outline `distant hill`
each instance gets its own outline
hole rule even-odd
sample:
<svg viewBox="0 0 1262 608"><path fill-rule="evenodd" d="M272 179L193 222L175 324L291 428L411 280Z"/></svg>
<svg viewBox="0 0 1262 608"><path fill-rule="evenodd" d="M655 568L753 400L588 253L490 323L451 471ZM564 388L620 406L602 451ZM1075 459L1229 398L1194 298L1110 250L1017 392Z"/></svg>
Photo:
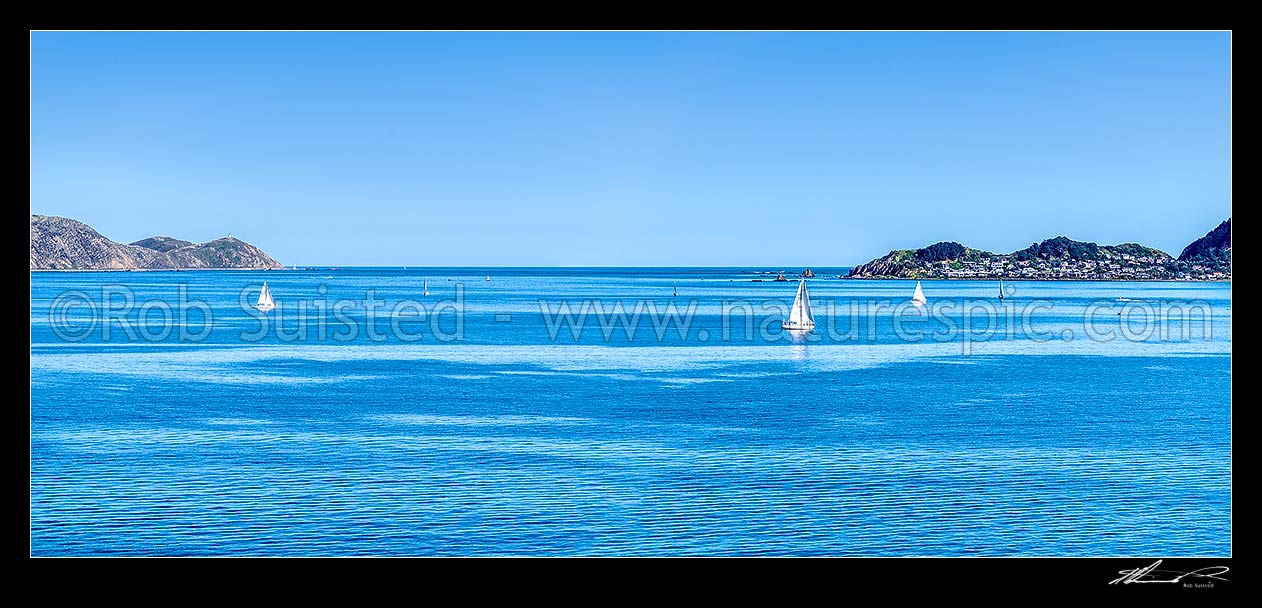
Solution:
<svg viewBox="0 0 1262 608"><path fill-rule="evenodd" d="M147 238L129 245L120 244L104 237L87 225L72 219L52 216L32 215L30 230L30 270L98 270L232 268L241 269L280 269L281 264L253 245L234 238L223 238L200 244L162 236Z"/></svg>
<svg viewBox="0 0 1262 608"><path fill-rule="evenodd" d="M1230 219L1204 237L1189 245L1177 259L1162 251L1134 243L1107 245L1078 241L1062 236L1046 240L1009 254L1000 254L969 248L955 242L941 242L918 249L895 250L883 256L851 269L850 278L1009 279L1147 280L1230 280Z"/></svg>
<svg viewBox="0 0 1262 608"><path fill-rule="evenodd" d="M131 243L131 245L154 250L161 252L166 252L195 244L191 242L164 236L156 236L147 238Z"/></svg>
<svg viewBox="0 0 1262 608"><path fill-rule="evenodd" d="M1178 259L1182 261L1189 261L1201 259L1220 260L1225 258L1226 262L1230 265L1231 251L1231 222L1230 217L1207 234L1187 246L1181 253Z"/></svg>

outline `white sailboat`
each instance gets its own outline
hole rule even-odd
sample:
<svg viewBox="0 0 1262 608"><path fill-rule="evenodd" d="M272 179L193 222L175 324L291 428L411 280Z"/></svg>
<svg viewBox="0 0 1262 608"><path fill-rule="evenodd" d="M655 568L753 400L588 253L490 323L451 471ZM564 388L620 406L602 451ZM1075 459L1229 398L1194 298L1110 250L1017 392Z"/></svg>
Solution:
<svg viewBox="0 0 1262 608"><path fill-rule="evenodd" d="M789 318L787 321L782 322L782 329L807 331L813 329L815 325L811 308L808 290L804 279L800 281L799 286Z"/></svg>
<svg viewBox="0 0 1262 608"><path fill-rule="evenodd" d="M428 297L429 293L427 284L427 280L426 278L423 282L423 295Z"/></svg>
<svg viewBox="0 0 1262 608"><path fill-rule="evenodd" d="M254 308L265 312L275 308L275 304L269 289L267 283L265 282L260 293L259 298Z"/></svg>
<svg viewBox="0 0 1262 608"><path fill-rule="evenodd" d="M488 274L485 279L488 283L491 279Z"/></svg>
<svg viewBox="0 0 1262 608"><path fill-rule="evenodd" d="M916 304L923 306L927 302L922 289L920 281L917 281L913 295L911 301Z"/></svg>
<svg viewBox="0 0 1262 608"><path fill-rule="evenodd" d="M999 281L999 296L998 296L1000 300L1003 300L1005 296L1004 291L1002 278Z"/></svg>

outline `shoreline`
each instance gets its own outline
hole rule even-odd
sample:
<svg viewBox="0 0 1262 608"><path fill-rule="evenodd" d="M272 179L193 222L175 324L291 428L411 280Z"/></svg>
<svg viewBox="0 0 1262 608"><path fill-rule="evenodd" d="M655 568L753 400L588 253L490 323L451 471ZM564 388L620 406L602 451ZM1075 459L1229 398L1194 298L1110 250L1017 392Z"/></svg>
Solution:
<svg viewBox="0 0 1262 608"><path fill-rule="evenodd" d="M1013 282L1111 282L1194 283L1231 283L1232 279L1184 279L1168 278L1162 279L1142 278L1031 278L999 276L991 277L952 278L946 277L915 278L909 277L822 277L816 276L807 280L840 281L997 281L1001 280ZM295 270L287 267L280 268L191 268L169 269L30 269L31 273L115 273L138 272L299 272L307 271L336 272L340 270L354 270L360 267L314 267ZM774 283L774 280L756 279L748 279L743 282L761 282ZM483 270L496 267L468 267ZM789 282L804 278L795 275ZM401 266L385 268L405 268ZM417 267L418 271L426 267ZM561 269L570 267L555 267Z"/></svg>
<svg viewBox="0 0 1262 608"><path fill-rule="evenodd" d="M997 281L1002 280L1012 282L1160 282L1187 283L1231 283L1232 279L1188 279L1166 278L1162 279L1144 278L1027 278L993 277L947 278L936 277L932 278L876 277L846 277L838 280L879 281L888 280L913 281Z"/></svg>
<svg viewBox="0 0 1262 608"><path fill-rule="evenodd" d="M164 268L146 269L142 268L130 269L30 269L31 273L39 273L48 272L52 273L61 272L175 272L214 271L270 271L291 270L287 268L177 268Z"/></svg>

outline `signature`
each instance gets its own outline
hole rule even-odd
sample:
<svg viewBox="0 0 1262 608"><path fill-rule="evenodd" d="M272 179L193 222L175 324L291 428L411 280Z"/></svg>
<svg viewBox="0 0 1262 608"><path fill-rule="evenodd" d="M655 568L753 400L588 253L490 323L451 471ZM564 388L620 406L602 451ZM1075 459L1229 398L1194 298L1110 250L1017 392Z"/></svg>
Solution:
<svg viewBox="0 0 1262 608"><path fill-rule="evenodd" d="M1163 561L1159 560L1148 567L1118 571L1122 576L1110 582L1109 584L1153 583L1177 583L1186 578L1200 578L1227 581L1220 576L1230 570L1227 566L1214 566L1202 568L1188 572L1183 572L1168 570L1158 570L1157 568Z"/></svg>

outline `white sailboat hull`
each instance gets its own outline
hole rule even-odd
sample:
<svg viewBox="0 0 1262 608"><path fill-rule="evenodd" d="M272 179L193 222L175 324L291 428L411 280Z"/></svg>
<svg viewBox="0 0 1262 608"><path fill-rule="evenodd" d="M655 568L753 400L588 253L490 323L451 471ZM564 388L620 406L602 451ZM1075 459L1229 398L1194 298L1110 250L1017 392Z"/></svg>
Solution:
<svg viewBox="0 0 1262 608"><path fill-rule="evenodd" d="M810 304L809 293L804 278L800 283L789 318L781 324L782 329L792 331L811 331L815 326Z"/></svg>
<svg viewBox="0 0 1262 608"><path fill-rule="evenodd" d="M269 289L267 283L264 282L258 301L253 307L258 310L265 312L274 309L275 305Z"/></svg>
<svg viewBox="0 0 1262 608"><path fill-rule="evenodd" d="M918 306L924 306L927 302L922 290L921 283L917 281L911 301Z"/></svg>

